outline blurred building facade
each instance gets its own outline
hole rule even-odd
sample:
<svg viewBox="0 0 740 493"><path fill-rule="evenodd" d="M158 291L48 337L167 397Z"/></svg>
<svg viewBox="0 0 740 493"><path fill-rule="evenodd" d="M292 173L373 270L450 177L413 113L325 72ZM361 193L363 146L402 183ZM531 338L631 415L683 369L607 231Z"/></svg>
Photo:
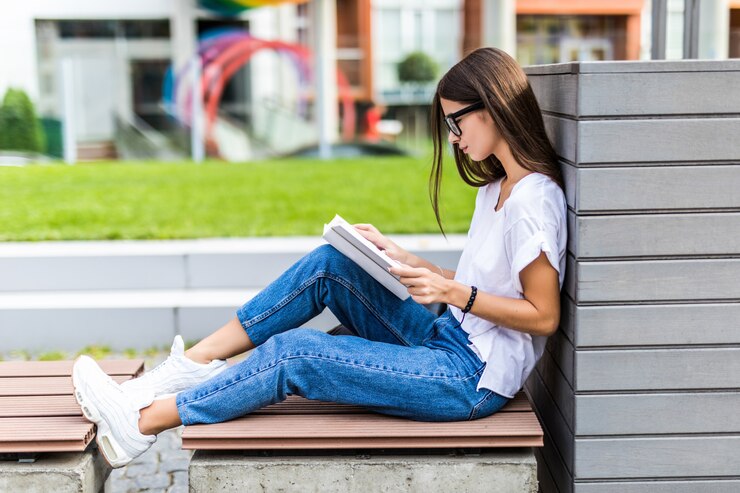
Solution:
<svg viewBox="0 0 740 493"><path fill-rule="evenodd" d="M102 2L95 0L25 0L0 6L0 44L3 48L3 60L0 64L0 93L11 85L28 91L42 115L59 116L62 110L61 60L68 60L74 68L75 99L73 109L78 143L112 143L123 126L132 135L145 135L155 146L158 132L169 138L174 125L161 99L165 74L171 63L180 68L192 57L200 35L213 29L234 27L248 30L252 36L311 45L313 37L312 2L249 10L231 19L200 8L195 0L128 0L124 2ZM629 60L649 57L651 0L336 0L336 58L338 67L348 78L358 109L358 132L361 128L363 110L373 104L384 106L391 117L403 120L413 113L418 124L418 111L429 104L434 84L411 86L398 80L397 64L414 51L424 51L434 60L441 74L467 52L487 42L483 19L497 3L514 7L515 54L522 65L581 60ZM274 53L259 53L227 83L219 109L225 128L251 127L274 113L288 120L298 99L312 96L299 93L295 67ZM704 28L707 34L721 39L706 41L705 57L740 57L740 0L708 0L721 14L709 14L709 22L720 23L722 29ZM668 0L668 58L681 58L683 0ZM410 131L418 132L409 118Z"/></svg>

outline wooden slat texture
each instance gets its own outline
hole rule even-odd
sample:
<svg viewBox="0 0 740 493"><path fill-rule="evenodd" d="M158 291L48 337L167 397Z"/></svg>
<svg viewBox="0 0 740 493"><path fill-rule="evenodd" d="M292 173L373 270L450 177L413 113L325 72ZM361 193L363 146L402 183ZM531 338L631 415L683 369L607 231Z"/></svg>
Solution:
<svg viewBox="0 0 740 493"><path fill-rule="evenodd" d="M550 356L557 366L557 368L562 374L573 389L576 389L574 376L576 369L576 360L577 354L571 342L565 337L564 333L559 331L549 338L546 345L546 349L545 353Z"/></svg>
<svg viewBox="0 0 740 493"><path fill-rule="evenodd" d="M299 396L293 395L288 397L285 401L274 404L253 412L252 414L317 414L348 413L363 414L368 413L366 409L359 406L348 405L330 402L326 402L309 400ZM532 409L525 395L520 392L502 408L501 412L527 412Z"/></svg>
<svg viewBox="0 0 740 493"><path fill-rule="evenodd" d="M740 84L740 60L724 61L577 63L527 68L530 82L544 112L545 126L560 158L566 189L569 235L566 277L561 302L561 323L526 386L544 428L544 447L537 452L544 493L642 493L735 492L740 484L740 376L740 184L740 91L728 96L726 88Z"/></svg>
<svg viewBox="0 0 740 493"><path fill-rule="evenodd" d="M542 432L537 419L524 395L520 393L508 406L492 416L472 421L436 423L419 422L367 412L355 412L360 408L307 400L295 397L244 417L224 423L187 426L183 434L183 449L240 449L391 448L502 447L542 446ZM344 410L329 415L324 411L328 408Z"/></svg>
<svg viewBox="0 0 740 493"><path fill-rule="evenodd" d="M689 433L740 433L740 392L709 392L703 391L694 393L661 393L598 395L579 395L575 397L577 410L576 435L619 435Z"/></svg>
<svg viewBox="0 0 740 493"><path fill-rule="evenodd" d="M643 214L652 211L665 211L710 212L719 209L731 209L736 212L740 207L740 179L738 161L733 164L716 164L668 166L669 163L630 163L629 167L623 166L608 168L577 168L569 164L560 165L566 176L575 184L571 190L565 189L569 207L578 213L605 213L626 212ZM736 151L740 157L740 148Z"/></svg>
<svg viewBox="0 0 740 493"><path fill-rule="evenodd" d="M85 450L94 436L94 425L83 418L74 398L71 377L72 361L56 362L0 362L0 452L5 453L77 452ZM121 382L143 372L143 360L104 360L99 363L105 371L114 374L114 380Z"/></svg>
<svg viewBox="0 0 740 493"><path fill-rule="evenodd" d="M558 155L571 163L577 163L578 124L576 120L545 114L543 119L547 134L554 148Z"/></svg>
<svg viewBox="0 0 740 493"><path fill-rule="evenodd" d="M687 479L680 480L664 480L630 481L591 482L575 483L574 493L737 493L740 489L740 479L709 479L705 480Z"/></svg>
<svg viewBox="0 0 740 493"><path fill-rule="evenodd" d="M535 449L534 453L537 464L539 491L544 492L556 492L558 491L555 480L544 458L541 454L539 449Z"/></svg>
<svg viewBox="0 0 740 493"><path fill-rule="evenodd" d="M543 458L558 488L558 493L572 493L573 489L572 482L572 475L565 465L555 443L550 435L549 430L545 428L543 437L544 445L542 448L536 450L536 453L539 453L538 459ZM554 493L552 492L543 492L546 493Z"/></svg>
<svg viewBox="0 0 740 493"><path fill-rule="evenodd" d="M591 62L587 61L531 66L525 68L525 72L529 75L585 74L607 74L658 73L671 72L676 77L681 77L688 73L701 72L708 72L704 77L714 77L717 72L740 71L740 64L738 60L731 59L729 60L669 60L637 61L612 61L608 62L600 61ZM610 94L603 94L603 98L609 98Z"/></svg>
<svg viewBox="0 0 740 493"><path fill-rule="evenodd" d="M740 299L740 259L724 259L651 260L635 261L578 261L570 276L575 276L575 283L566 283L567 294L579 303L625 302L645 303L665 301L734 301Z"/></svg>
<svg viewBox="0 0 740 493"><path fill-rule="evenodd" d="M660 214L631 215L587 216L576 217L571 211L569 215L569 226L568 249L578 260L591 258L626 257L740 255L740 213Z"/></svg>
<svg viewBox="0 0 740 493"><path fill-rule="evenodd" d="M436 423L425 423L372 414L356 415L352 414L334 415L251 415L225 423L187 426L183 434L183 449L299 449L326 448L335 449L358 448L406 448L423 447L436 448L459 447L535 447L543 445L539 423L534 413L500 413L470 422Z"/></svg>
<svg viewBox="0 0 740 493"><path fill-rule="evenodd" d="M575 479L690 477L737 476L740 466L740 436L672 436L670 437L639 437L631 438L582 439L576 438L576 450Z"/></svg>
<svg viewBox="0 0 740 493"><path fill-rule="evenodd" d="M673 73L603 74L582 74L580 78L578 108L578 116L690 115L740 114L740 92L726 90L738 82L738 72L716 72L711 78L702 73L685 73L678 77ZM604 98L603 94L609 94L609 98ZM676 104L677 99L681 101L680 105ZM716 97L720 93L724 97Z"/></svg>
<svg viewBox="0 0 740 493"><path fill-rule="evenodd" d="M84 451L94 436L94 425L81 417L47 417L42 419L36 418L0 418L0 452L5 453L40 452Z"/></svg>
<svg viewBox="0 0 740 493"><path fill-rule="evenodd" d="M735 114L740 113L740 92L725 90L738 82L738 71L717 72L710 78L701 73L686 73L679 77L672 73L606 74L561 74L549 76L533 76L528 78L543 111L578 117L616 117L623 116ZM609 98L604 98L603 94L609 94ZM681 99L681 106L675 103ZM719 99L716 94L724 94Z"/></svg>
<svg viewBox="0 0 740 493"><path fill-rule="evenodd" d="M562 457L564 462L570 471L573 466L574 456L573 433L566 420L555 402L555 399L551 392L546 388L542 380L537 372L533 372L531 377L526 381L526 388L536 401L537 405L537 413L543 425L548 431L557 445L558 454Z"/></svg>
<svg viewBox="0 0 740 493"><path fill-rule="evenodd" d="M736 137L740 132L740 118L686 118L623 120L598 120L578 121L544 114L547 131L558 154L576 164L674 162L737 160L739 143ZM623 144L630 141L628 147Z"/></svg>
<svg viewBox="0 0 740 493"><path fill-rule="evenodd" d="M676 390L699 389L740 389L740 348L708 348L596 351L578 351L574 389L580 391Z"/></svg>
<svg viewBox="0 0 740 493"><path fill-rule="evenodd" d="M576 409L576 402L574 392L570 385L547 350L546 350L531 377L534 380L541 380L549 395L554 401L557 407L562 414L569 428L574 429Z"/></svg>
<svg viewBox="0 0 740 493"><path fill-rule="evenodd" d="M0 397L9 396L52 395L72 395L73 391L71 376L66 377L14 377L0 378ZM111 376L116 382L120 383L130 378L129 376L119 375Z"/></svg>
<svg viewBox="0 0 740 493"><path fill-rule="evenodd" d="M530 84L538 100L540 107L543 112L547 112L572 116L576 116L578 111L577 106L578 96L577 92L578 76L574 74L562 74L558 75L548 76L543 77L539 76L529 77Z"/></svg>
<svg viewBox="0 0 740 493"><path fill-rule="evenodd" d="M572 300L566 298L562 312L561 329L578 349L591 347L658 346L679 345L740 344L740 303L716 303L612 306L576 306Z"/></svg>
<svg viewBox="0 0 740 493"><path fill-rule="evenodd" d="M554 367L561 372L570 387L576 392L662 390L727 390L740 388L740 347L724 347L646 348L589 350L576 350L561 331L550 338L541 362L549 373Z"/></svg>
<svg viewBox="0 0 740 493"><path fill-rule="evenodd" d="M63 395L20 396L12 396L0 397L0 418L11 417L61 416L82 416L80 408L73 395L69 394Z"/></svg>
<svg viewBox="0 0 740 493"><path fill-rule="evenodd" d="M0 378L5 377L39 377L70 376L71 374L74 361L31 361L27 362L0 362ZM110 375L116 375L137 376L143 372L144 365L142 360L100 360L98 362L103 371Z"/></svg>

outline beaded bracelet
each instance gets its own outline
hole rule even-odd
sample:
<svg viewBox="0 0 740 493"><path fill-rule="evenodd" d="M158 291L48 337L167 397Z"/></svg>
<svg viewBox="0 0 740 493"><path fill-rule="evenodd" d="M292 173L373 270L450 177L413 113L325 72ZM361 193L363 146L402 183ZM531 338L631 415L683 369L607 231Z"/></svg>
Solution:
<svg viewBox="0 0 740 493"><path fill-rule="evenodd" d="M471 309L475 300L477 293L477 287L475 286L471 286L471 294L469 299L466 305L462 310L463 316L461 321L460 322L460 326L463 323L465 316Z"/></svg>

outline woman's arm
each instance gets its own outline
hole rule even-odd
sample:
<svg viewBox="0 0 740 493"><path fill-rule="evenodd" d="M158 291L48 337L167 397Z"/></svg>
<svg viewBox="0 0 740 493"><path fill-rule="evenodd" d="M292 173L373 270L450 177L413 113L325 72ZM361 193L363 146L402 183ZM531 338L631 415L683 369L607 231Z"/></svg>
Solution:
<svg viewBox="0 0 740 493"><path fill-rule="evenodd" d="M548 336L553 334L559 326L560 312L560 298L558 273L548 261L545 254L541 253L539 257L521 271L520 276L524 292L524 300L493 295L479 290L470 313L498 325L534 335ZM442 302L462 308L466 306L471 294L471 287L442 277L426 268L391 269L392 273L401 275L401 282L406 285L414 300L420 303Z"/></svg>
<svg viewBox="0 0 740 493"><path fill-rule="evenodd" d="M397 245L381 233L375 227L370 224L354 224L355 229L378 248L386 253L391 258L411 267L420 268L425 268L442 276L447 279L454 279L455 271L443 269L439 266L409 252Z"/></svg>

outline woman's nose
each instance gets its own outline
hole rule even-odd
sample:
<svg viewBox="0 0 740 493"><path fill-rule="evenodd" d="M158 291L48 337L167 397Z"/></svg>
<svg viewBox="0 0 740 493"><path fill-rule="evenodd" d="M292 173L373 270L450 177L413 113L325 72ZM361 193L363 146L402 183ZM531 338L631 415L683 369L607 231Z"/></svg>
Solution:
<svg viewBox="0 0 740 493"><path fill-rule="evenodd" d="M450 144L454 144L458 142L460 138L451 131L448 131L448 141Z"/></svg>

